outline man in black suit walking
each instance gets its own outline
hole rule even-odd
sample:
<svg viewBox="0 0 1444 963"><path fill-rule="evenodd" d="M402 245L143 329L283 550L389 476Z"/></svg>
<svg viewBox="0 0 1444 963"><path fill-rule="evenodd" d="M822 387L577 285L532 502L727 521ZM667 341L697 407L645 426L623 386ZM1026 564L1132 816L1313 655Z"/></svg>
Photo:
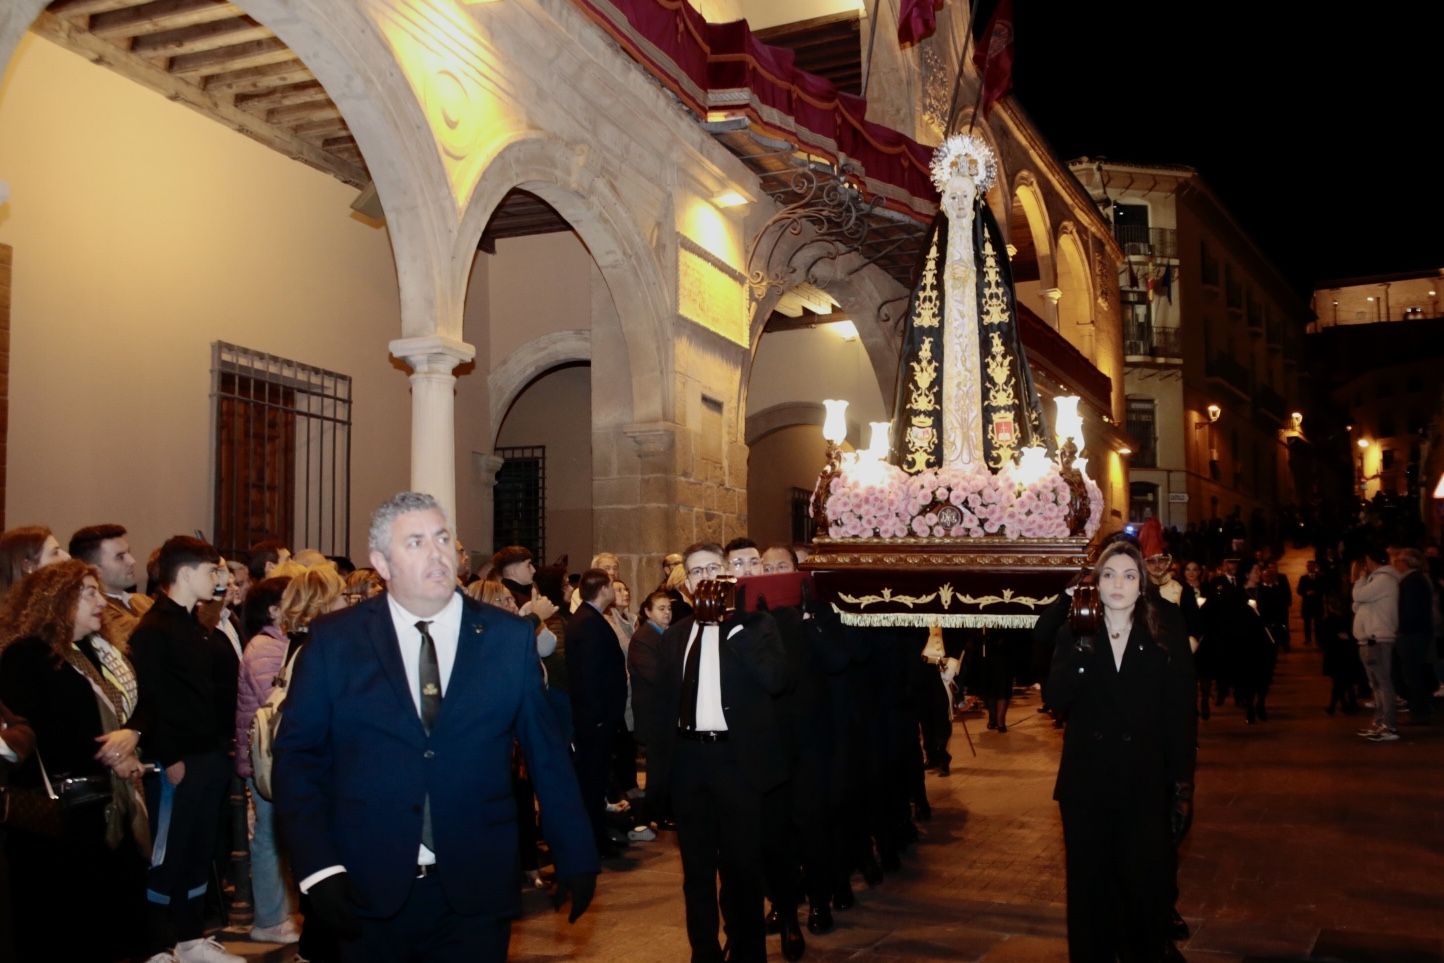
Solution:
<svg viewBox="0 0 1444 963"><path fill-rule="evenodd" d="M785 654L774 620L766 613L728 613L720 623L702 623L695 615L672 625L664 636L660 652L657 709L650 723L648 795L656 788L663 812L669 805L677 824L683 867L687 928L693 963L717 963L724 958L718 943L718 876L721 880L721 912L730 945L729 960L760 963L766 959L760 828L763 796L787 779L787 763L774 712L774 697L786 689L789 679ZM697 543L683 553L689 594L695 599L702 583L724 575L724 551L714 543Z"/></svg>
<svg viewBox="0 0 1444 963"><path fill-rule="evenodd" d="M575 763L584 806L590 820L600 854L611 859L620 854L617 846L608 836L605 823L606 794L611 755L618 729L624 724L627 696L627 673L625 657L614 629L603 613L616 597L612 577L603 569L591 569L582 574L579 586L580 604L566 626L566 659L574 728Z"/></svg>

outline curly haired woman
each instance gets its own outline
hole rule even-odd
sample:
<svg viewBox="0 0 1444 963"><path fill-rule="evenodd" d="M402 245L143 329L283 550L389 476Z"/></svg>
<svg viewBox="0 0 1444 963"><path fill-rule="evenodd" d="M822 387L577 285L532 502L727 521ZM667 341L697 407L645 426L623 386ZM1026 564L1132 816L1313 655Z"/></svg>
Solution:
<svg viewBox="0 0 1444 963"><path fill-rule="evenodd" d="M76 560L63 560L31 572L7 594L0 617L0 701L28 719L36 735L35 752L13 775L10 791L43 800L45 779L53 786L66 777L88 777L109 793L109 799L65 811L59 836L11 827L5 846L15 880L24 882L14 890L15 941L19 959L49 959L62 939L68 959L105 960L129 957L143 945L145 871L151 849L136 749L141 733L125 727L137 697L135 674L124 655L99 636L104 600L96 568Z"/></svg>

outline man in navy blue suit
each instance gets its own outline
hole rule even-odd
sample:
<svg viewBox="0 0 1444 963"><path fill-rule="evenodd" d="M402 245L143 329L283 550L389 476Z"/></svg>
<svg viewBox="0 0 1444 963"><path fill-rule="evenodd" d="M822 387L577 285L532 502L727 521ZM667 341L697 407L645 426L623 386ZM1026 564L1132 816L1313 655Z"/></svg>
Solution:
<svg viewBox="0 0 1444 963"><path fill-rule="evenodd" d="M603 613L615 599L612 575L601 569L591 569L583 573L579 585L580 606L569 621L565 632L567 672L570 682L576 768L578 779L599 851L610 859L621 854L616 844L607 836L605 819L607 785L617 733L624 726L628 689L626 659L611 623Z"/></svg>
<svg viewBox="0 0 1444 963"><path fill-rule="evenodd" d="M591 902L599 865L565 741L545 694L530 624L457 592L454 539L444 511L431 495L402 491L375 511L370 530L370 561L387 583L387 593L312 624L309 641L297 662L275 746L275 803L296 876L317 914L340 933L347 961L500 961L506 958L511 920L520 913L518 836L511 782L512 743L519 742L542 806L557 878L556 906L571 896L573 922Z"/></svg>

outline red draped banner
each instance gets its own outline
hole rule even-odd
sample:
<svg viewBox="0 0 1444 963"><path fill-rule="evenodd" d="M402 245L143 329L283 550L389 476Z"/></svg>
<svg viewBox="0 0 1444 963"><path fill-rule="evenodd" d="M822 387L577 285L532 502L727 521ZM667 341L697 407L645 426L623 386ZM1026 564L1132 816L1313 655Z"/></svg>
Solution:
<svg viewBox="0 0 1444 963"><path fill-rule="evenodd" d="M936 30L936 13L944 6L944 0L901 0L901 7L899 12L898 35L899 43L904 47L918 43L932 35Z"/></svg>
<svg viewBox="0 0 1444 963"><path fill-rule="evenodd" d="M573 0L577 7L615 39L621 47L703 119L719 113L747 116L762 132L837 163L845 159L858 163L889 207L928 217L938 197L928 172L933 150L892 129L866 120L866 100L838 90L830 81L796 68L794 52L757 41L745 21L710 25L690 4L678 0Z"/></svg>

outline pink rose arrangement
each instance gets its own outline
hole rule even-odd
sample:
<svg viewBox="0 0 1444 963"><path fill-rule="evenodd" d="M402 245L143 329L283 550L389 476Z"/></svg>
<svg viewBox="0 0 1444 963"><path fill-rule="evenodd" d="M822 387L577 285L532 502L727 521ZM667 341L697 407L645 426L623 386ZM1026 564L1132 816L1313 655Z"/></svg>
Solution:
<svg viewBox="0 0 1444 963"><path fill-rule="evenodd" d="M837 538L980 537L995 535L1017 538L1066 538L1069 534L1067 519L1070 495L1069 486L1052 463L1040 478L1025 483L1014 466L995 474L982 466L931 470L910 476L891 464L848 466L831 482L826 504L830 535ZM1101 489L1090 479L1086 479L1091 504L1084 534L1092 535L1100 525L1103 503Z"/></svg>

